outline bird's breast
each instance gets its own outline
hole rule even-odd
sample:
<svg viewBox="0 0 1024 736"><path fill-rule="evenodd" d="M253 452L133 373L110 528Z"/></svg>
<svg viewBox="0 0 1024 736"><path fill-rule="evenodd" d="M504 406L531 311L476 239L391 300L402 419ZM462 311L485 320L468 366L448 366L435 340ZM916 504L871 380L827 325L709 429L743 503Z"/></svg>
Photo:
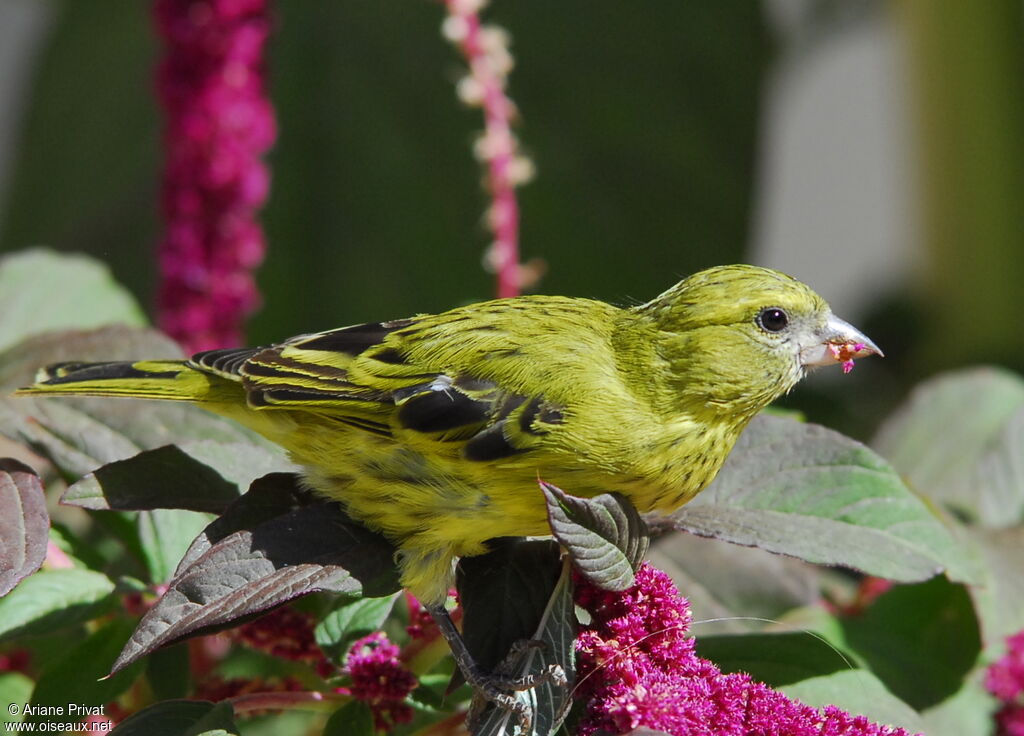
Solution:
<svg viewBox="0 0 1024 736"><path fill-rule="evenodd" d="M641 512L670 512L685 504L713 481L735 443L740 430L728 425L716 424L702 425L685 419L668 425L663 433L653 441L638 458L627 486L621 489Z"/></svg>

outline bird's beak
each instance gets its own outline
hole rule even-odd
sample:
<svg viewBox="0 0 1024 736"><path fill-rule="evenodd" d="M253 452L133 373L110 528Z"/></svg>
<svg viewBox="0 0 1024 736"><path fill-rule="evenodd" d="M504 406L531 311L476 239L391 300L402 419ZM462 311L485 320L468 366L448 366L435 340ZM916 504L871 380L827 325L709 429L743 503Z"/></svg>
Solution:
<svg viewBox="0 0 1024 736"><path fill-rule="evenodd" d="M803 348L800 353L800 361L803 366L821 366L842 363L845 373L852 369L854 359L874 355L883 356L882 351L865 335L847 322L830 314L823 328L816 333L814 343Z"/></svg>

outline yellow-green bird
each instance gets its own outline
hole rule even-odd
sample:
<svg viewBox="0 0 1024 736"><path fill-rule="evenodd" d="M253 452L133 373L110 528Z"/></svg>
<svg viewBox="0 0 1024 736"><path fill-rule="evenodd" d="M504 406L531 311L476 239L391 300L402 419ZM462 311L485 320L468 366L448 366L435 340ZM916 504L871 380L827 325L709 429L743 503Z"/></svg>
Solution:
<svg viewBox="0 0 1024 736"><path fill-rule="evenodd" d="M455 559L482 553L489 538L549 533L538 477L582 497L618 490L643 511L670 511L687 502L714 479L741 431L755 414L794 387L808 368L882 352L864 335L832 314L826 302L805 284L777 271L746 265L714 267L689 277L646 304L625 308L578 297L530 296L472 304L439 314L355 326L299 336L270 347L206 351L187 359L53 365L20 394L118 396L190 401L246 425L286 448L313 489L344 504L351 515L398 545L402 584L437 614L452 584Z"/></svg>

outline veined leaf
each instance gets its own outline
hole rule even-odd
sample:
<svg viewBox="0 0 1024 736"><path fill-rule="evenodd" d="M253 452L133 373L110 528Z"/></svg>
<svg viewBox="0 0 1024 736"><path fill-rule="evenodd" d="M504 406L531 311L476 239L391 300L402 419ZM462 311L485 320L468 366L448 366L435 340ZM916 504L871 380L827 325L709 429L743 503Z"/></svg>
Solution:
<svg viewBox="0 0 1024 736"><path fill-rule="evenodd" d="M133 667L109 678L103 677L132 627L130 622L120 619L113 619L91 634L76 647L50 665L41 675L32 696L32 704L43 706L62 706L67 710L69 703L94 707L103 705L114 699L131 685L141 668ZM53 720L49 714L27 717L26 721L39 723Z"/></svg>
<svg viewBox="0 0 1024 736"><path fill-rule="evenodd" d="M319 622L313 631L316 641L321 650L336 663L341 663L354 642L358 639L380 629L389 615L399 594L389 596L374 598L362 598L355 600L340 600Z"/></svg>
<svg viewBox="0 0 1024 736"><path fill-rule="evenodd" d="M115 586L106 576L98 572L81 569L42 570L22 581L20 585L0 600L0 640L23 635L46 634L56 629L90 620L112 607L115 602L112 595Z"/></svg>
<svg viewBox="0 0 1024 736"><path fill-rule="evenodd" d="M920 581L945 570L958 580L976 580L979 574L970 555L929 507L906 487L896 472L886 461L861 443L819 426L766 416L756 418L743 434L716 480L692 502L671 517L678 529L797 557L811 562L844 566L897 581Z"/></svg>
<svg viewBox="0 0 1024 736"><path fill-rule="evenodd" d="M398 590L397 573L393 564L394 548L388 541L348 518L337 503L317 502L295 508L276 506L284 512L276 514L264 507L265 514L249 515L247 511L234 516L230 507L225 517L212 523L191 547L169 583L167 591L145 615L113 667L115 672L159 647L188 636L205 633L268 610L297 597L319 591L371 596L387 595ZM228 532L229 528L252 518L252 523Z"/></svg>
<svg viewBox="0 0 1024 736"><path fill-rule="evenodd" d="M942 375L920 385L904 405L883 424L872 444L889 459L919 493L989 527L1001 528L1024 522L1024 378L999 368L975 368Z"/></svg>
<svg viewBox="0 0 1024 736"><path fill-rule="evenodd" d="M691 534L669 534L655 539L648 556L651 564L669 574L688 601L695 620L691 627L698 640L716 634L748 632L761 629L792 609L816 604L820 601L822 568L795 558Z"/></svg>
<svg viewBox="0 0 1024 736"><path fill-rule="evenodd" d="M539 620L539 624L529 639L542 642L544 646L528 648L511 668L498 670L516 677L538 674L556 666L565 675L565 682L548 679L528 690L513 693L516 701L522 704L530 716L530 730L526 733L522 732L514 714L491 706L483 715L473 731L475 736L550 736L555 733L568 713L571 702L572 686L575 676L575 651L576 621L572 596L571 578L568 565L563 565L562 571Z"/></svg>
<svg viewBox="0 0 1024 736"><path fill-rule="evenodd" d="M854 666L849 658L820 637L808 632L788 632L784 633L763 633L696 637L697 655L714 662L723 672L746 672L755 679L774 687L778 687L850 669Z"/></svg>
<svg viewBox="0 0 1024 736"><path fill-rule="evenodd" d="M62 503L95 510L129 510L176 509L221 513L259 477L275 471L292 470L293 466L279 453L268 453L265 448L245 443L228 443L203 440L170 445L146 451L127 459L107 464L70 486L62 497Z"/></svg>
<svg viewBox="0 0 1024 736"><path fill-rule="evenodd" d="M576 568L599 588L614 591L623 591L633 584L633 574L643 559L649 544L649 536L646 524L629 500L618 494L603 494L589 499L570 495L550 484L540 481L547 505L549 523L555 537L568 551Z"/></svg>
<svg viewBox="0 0 1024 736"><path fill-rule="evenodd" d="M128 290L116 283L105 265L89 256L74 254L62 254L41 247L0 257L0 352L28 336L52 330L83 329L115 324L141 326L146 323L145 317Z"/></svg>
<svg viewBox="0 0 1024 736"><path fill-rule="evenodd" d="M959 690L965 677L977 662L981 647L979 623L968 593L963 585L955 584L940 576L924 583L896 586L879 597L860 616L841 619L847 645L865 660L873 671L891 692L919 711L936 705Z"/></svg>
<svg viewBox="0 0 1024 736"><path fill-rule="evenodd" d="M120 736L200 736L207 733L230 734L238 734L239 731L233 720L233 710L230 704L225 702L218 704L206 701L184 700L170 700L157 703L133 714L120 723L111 733Z"/></svg>
<svg viewBox="0 0 1024 736"><path fill-rule="evenodd" d="M39 569L45 559L48 539L49 520L44 493L40 479L32 469L13 459L3 457L0 461L0 507L4 510L0 517L0 597L6 595L23 579Z"/></svg>
<svg viewBox="0 0 1024 736"><path fill-rule="evenodd" d="M536 630L555 588L561 568L559 546L549 540L528 541L515 539L496 542L490 553L461 559L457 569L457 585L464 614L463 635L470 652L485 671L491 671L504 659L515 642L531 638Z"/></svg>
<svg viewBox="0 0 1024 736"><path fill-rule="evenodd" d="M872 672L862 669L839 671L786 685L780 688L786 695L818 709L828 705L834 705L850 713L867 716L872 722L905 728L909 733L926 733L932 736L932 731L926 728L920 716L914 709L891 693Z"/></svg>

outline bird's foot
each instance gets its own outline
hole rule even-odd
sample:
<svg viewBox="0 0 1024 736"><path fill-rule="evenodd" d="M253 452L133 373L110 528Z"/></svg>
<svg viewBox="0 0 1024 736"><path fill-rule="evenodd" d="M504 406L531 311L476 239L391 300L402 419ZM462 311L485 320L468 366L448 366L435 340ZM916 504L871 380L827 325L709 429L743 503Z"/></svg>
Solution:
<svg viewBox="0 0 1024 736"><path fill-rule="evenodd" d="M474 697L466 722L473 731L477 722L484 714L488 703L515 716L524 735L530 733L532 715L527 703L515 697L514 693L527 691L549 681L563 687L568 684L564 669L556 664L549 665L538 673L520 675L514 674L523 669L524 659L532 649L547 648L546 643L535 640L522 640L514 643L509 652L492 673L484 672L471 655L461 634L455 626L443 604L426 605L428 611L437 623L442 634L448 642L454 658L466 681L474 690Z"/></svg>
<svg viewBox="0 0 1024 736"><path fill-rule="evenodd" d="M474 689L474 696L467 717L467 722L472 732L490 704L516 717L521 733L529 734L532 723L531 713L527 704L511 693L526 691L549 682L561 687L568 685L563 668L557 664L551 664L539 672L526 675L516 675L526 654L533 649L546 649L548 645L538 640L520 640L515 642L502 662L489 674L483 673L474 662L470 668L463 668L463 673L467 681Z"/></svg>

